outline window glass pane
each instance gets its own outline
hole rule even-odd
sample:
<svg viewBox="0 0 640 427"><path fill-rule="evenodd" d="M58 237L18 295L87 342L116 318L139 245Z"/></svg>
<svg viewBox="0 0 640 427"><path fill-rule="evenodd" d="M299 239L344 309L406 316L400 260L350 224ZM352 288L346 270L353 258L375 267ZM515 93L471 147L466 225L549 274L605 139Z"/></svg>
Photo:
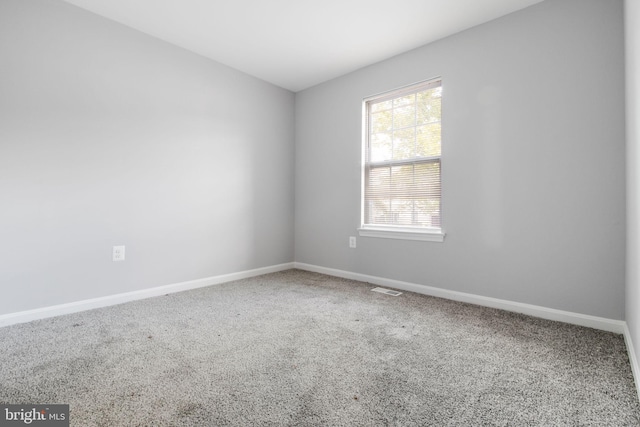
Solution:
<svg viewBox="0 0 640 427"><path fill-rule="evenodd" d="M431 122L440 121L441 115L441 97L434 97L434 90L429 90L418 94L418 101L416 106L417 124L422 124Z"/></svg>
<svg viewBox="0 0 640 427"><path fill-rule="evenodd" d="M372 223L387 225L394 224L394 218L390 206L390 202L388 199L384 200L372 200L370 208Z"/></svg>
<svg viewBox="0 0 640 427"><path fill-rule="evenodd" d="M366 189L368 199L372 200L383 199L388 199L390 191L391 176L390 175L390 168L386 167L379 168L373 168L368 171L369 183Z"/></svg>
<svg viewBox="0 0 640 427"><path fill-rule="evenodd" d="M393 125L394 129L404 128L410 126L415 126L415 115L416 113L415 104L411 104L409 105L394 109L393 118Z"/></svg>
<svg viewBox="0 0 640 427"><path fill-rule="evenodd" d="M367 218L370 223L385 224L392 224L392 218L390 214L390 201L389 197L390 191L390 168L386 167L372 169L368 171L369 183L365 191L367 192L366 199L366 214Z"/></svg>
<svg viewBox="0 0 640 427"><path fill-rule="evenodd" d="M424 157L441 156L441 122L437 122L426 125L417 127L416 130L416 157Z"/></svg>
<svg viewBox="0 0 640 427"><path fill-rule="evenodd" d="M390 186L391 192L390 196L394 199L400 199L411 198L412 189L414 178L413 169L413 165L405 165L401 166L396 166L391 168L391 184Z"/></svg>
<svg viewBox="0 0 640 427"><path fill-rule="evenodd" d="M375 224L388 224L424 227L440 227L440 165L438 161L426 163L379 168L372 169L369 173L369 184L367 196L369 211L368 220Z"/></svg>
<svg viewBox="0 0 640 427"><path fill-rule="evenodd" d="M417 199L415 202L415 216L417 224L426 227L441 227L440 218L440 201L437 199Z"/></svg>
<svg viewBox="0 0 640 427"><path fill-rule="evenodd" d="M393 132L393 159L407 159L415 157L415 149L416 143L415 128L412 127Z"/></svg>
<svg viewBox="0 0 640 427"><path fill-rule="evenodd" d="M389 160L392 158L392 138L391 133L378 133L372 135L370 139L370 151L369 155L372 162L377 162Z"/></svg>
<svg viewBox="0 0 640 427"><path fill-rule="evenodd" d="M412 94L404 96L393 99L393 107L397 107L401 106L415 103L415 94Z"/></svg>
<svg viewBox="0 0 640 427"><path fill-rule="evenodd" d="M393 114L391 109L386 111L382 111L378 113L371 114L371 133L383 132L387 132L391 130Z"/></svg>
<svg viewBox="0 0 640 427"><path fill-rule="evenodd" d="M414 195L416 199L424 198L425 199L439 199L441 194L440 183L440 163L438 162L418 164L414 165L416 178Z"/></svg>
<svg viewBox="0 0 640 427"><path fill-rule="evenodd" d="M391 109L393 104L391 99L386 101L375 103L371 103L370 106L371 112L375 113L383 110L387 110Z"/></svg>
<svg viewBox="0 0 640 427"><path fill-rule="evenodd" d="M370 132L374 133L391 131L392 127L392 110L389 110L380 112L371 114L371 125Z"/></svg>
<svg viewBox="0 0 640 427"><path fill-rule="evenodd" d="M393 199L391 202L391 210L393 214L395 222L393 223L396 225L412 225L412 205L411 201L404 200L400 199Z"/></svg>

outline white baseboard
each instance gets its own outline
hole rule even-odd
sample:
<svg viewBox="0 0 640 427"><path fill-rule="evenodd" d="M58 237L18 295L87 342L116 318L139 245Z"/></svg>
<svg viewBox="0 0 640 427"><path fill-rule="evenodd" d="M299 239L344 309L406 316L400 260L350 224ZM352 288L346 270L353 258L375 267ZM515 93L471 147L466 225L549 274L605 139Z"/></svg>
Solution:
<svg viewBox="0 0 640 427"><path fill-rule="evenodd" d="M52 306L19 312L0 315L0 327L20 323L93 309L103 307L120 304L127 302L214 285L290 269L294 268L294 263L285 263L256 269L210 277L135 291Z"/></svg>
<svg viewBox="0 0 640 427"><path fill-rule="evenodd" d="M635 350L628 326L625 321L624 329L624 333L623 333L630 363L637 391L638 397L640 397L640 366L636 355Z"/></svg>
<svg viewBox="0 0 640 427"><path fill-rule="evenodd" d="M554 309L528 304L521 303L438 288L390 279L317 266L303 263L295 262L295 268L374 284L379 286L383 286L462 302L520 313L536 317L578 325L616 333L623 334L626 323L620 320L615 320Z"/></svg>
<svg viewBox="0 0 640 427"><path fill-rule="evenodd" d="M0 315L0 327L103 307L110 306L147 298L225 283L294 268L370 283L377 285L458 301L530 315L536 317L552 320L623 334L638 394L640 397L640 368L628 327L626 322L543 307L427 286L385 278L318 266L299 262L292 262L234 273L215 276L135 291L19 312Z"/></svg>
<svg viewBox="0 0 640 427"><path fill-rule="evenodd" d="M297 262L292 262L272 266L167 285L124 293L19 312L0 315L0 326L2 326L98 308L156 296L214 285L294 268L345 278L427 295L520 313L542 318L623 334L626 340L630 340L625 321L615 320L504 300L395 280ZM636 379L640 375L634 355Z"/></svg>

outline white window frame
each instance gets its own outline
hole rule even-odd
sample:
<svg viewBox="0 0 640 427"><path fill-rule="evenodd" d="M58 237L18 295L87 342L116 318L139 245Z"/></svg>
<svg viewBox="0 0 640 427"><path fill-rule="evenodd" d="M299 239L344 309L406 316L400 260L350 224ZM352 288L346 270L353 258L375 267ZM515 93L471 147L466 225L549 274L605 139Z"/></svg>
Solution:
<svg viewBox="0 0 640 427"><path fill-rule="evenodd" d="M365 224L365 203L366 169L368 161L367 156L367 147L369 143L370 134L369 123L369 104L374 101L379 102L384 100L397 98L412 93L418 92L423 88L438 83L442 88L442 77L435 78L413 84L387 92L365 98L362 104L362 139L361 184L361 223L358 229L359 235L363 237L389 238L394 239L427 241L436 242L444 242L445 233L442 227L419 227L369 224ZM440 167L440 179L442 179L442 154L441 152L439 157ZM440 217L442 222L442 196L440 202Z"/></svg>

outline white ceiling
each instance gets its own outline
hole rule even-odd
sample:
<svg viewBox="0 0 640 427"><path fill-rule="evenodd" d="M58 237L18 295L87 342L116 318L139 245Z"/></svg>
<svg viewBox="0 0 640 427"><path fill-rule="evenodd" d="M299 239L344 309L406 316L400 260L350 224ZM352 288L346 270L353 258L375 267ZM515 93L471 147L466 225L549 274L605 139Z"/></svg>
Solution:
<svg viewBox="0 0 640 427"><path fill-rule="evenodd" d="M542 1L538 0L225 0L64 0L70 3L212 59L292 91L298 91L322 82Z"/></svg>

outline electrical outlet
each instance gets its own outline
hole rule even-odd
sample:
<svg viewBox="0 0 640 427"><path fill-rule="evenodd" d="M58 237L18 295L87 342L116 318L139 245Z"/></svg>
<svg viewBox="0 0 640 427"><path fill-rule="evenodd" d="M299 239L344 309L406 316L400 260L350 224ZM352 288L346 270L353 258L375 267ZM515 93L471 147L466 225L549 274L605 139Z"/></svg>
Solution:
<svg viewBox="0 0 640 427"><path fill-rule="evenodd" d="M349 239L349 247L352 248L356 248L356 237L354 236L350 236Z"/></svg>
<svg viewBox="0 0 640 427"><path fill-rule="evenodd" d="M125 246L123 245L121 246L113 246L113 261L124 261L125 259Z"/></svg>

